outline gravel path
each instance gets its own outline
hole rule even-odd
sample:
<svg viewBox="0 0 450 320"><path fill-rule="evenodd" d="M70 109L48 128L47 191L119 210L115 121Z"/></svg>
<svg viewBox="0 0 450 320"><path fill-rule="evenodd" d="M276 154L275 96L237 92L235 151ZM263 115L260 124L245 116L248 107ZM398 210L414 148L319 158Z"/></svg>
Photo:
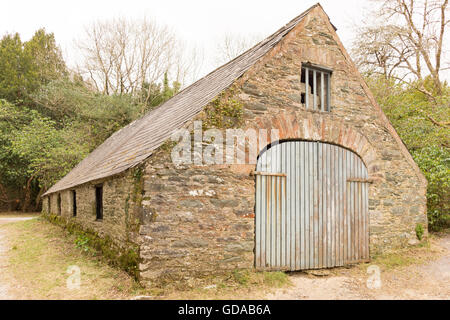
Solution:
<svg viewBox="0 0 450 320"><path fill-rule="evenodd" d="M4 278L4 272L3 270L7 268L7 264L6 257L7 249L6 240L4 235L0 233L0 300L12 299L10 298L13 298L9 296L7 283Z"/></svg>
<svg viewBox="0 0 450 320"><path fill-rule="evenodd" d="M333 300L338 299L347 300L360 299L391 300L404 299L408 300L423 299L429 299L450 300L450 234L445 235L432 243L434 248L439 251L440 257L428 263L420 265L411 265L386 271L381 271L379 278L381 282L378 288L369 285L372 289L368 288L368 280L374 273L366 273L358 268L344 269L346 268L335 269L324 273L320 276L306 273L295 273L290 276L292 287L280 289L265 298L270 299L305 300Z"/></svg>
<svg viewBox="0 0 450 320"><path fill-rule="evenodd" d="M293 273L290 278L293 285L287 288L279 289L268 295L266 299L318 300L363 299L441 299L450 300L450 233L432 241L432 247L437 252L438 258L421 265L412 265L380 272L380 288L368 288L368 280L371 275L360 268L340 268L329 271L304 273ZM0 230L0 300L15 299L10 289L15 287L4 271L8 267L7 254L9 247L6 235ZM0 217L0 225L18 221L28 220L33 218L10 217L5 218Z"/></svg>
<svg viewBox="0 0 450 320"><path fill-rule="evenodd" d="M33 219L33 217L10 217L12 218L6 217L0 217L0 225L13 222L24 221Z"/></svg>
<svg viewBox="0 0 450 320"><path fill-rule="evenodd" d="M6 300L13 299L13 296L9 292L9 287L8 282L6 279L4 270L8 267L7 257L7 253L9 249L6 237L4 233L0 229L0 300ZM13 222L22 221L33 219L33 217L0 217L0 225Z"/></svg>

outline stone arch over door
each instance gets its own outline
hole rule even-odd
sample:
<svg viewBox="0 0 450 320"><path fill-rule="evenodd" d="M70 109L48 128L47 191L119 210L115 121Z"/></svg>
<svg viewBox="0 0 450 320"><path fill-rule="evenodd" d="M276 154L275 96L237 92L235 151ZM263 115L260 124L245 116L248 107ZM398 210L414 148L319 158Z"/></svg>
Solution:
<svg viewBox="0 0 450 320"><path fill-rule="evenodd" d="M369 260L368 174L367 169L360 157L353 152L342 147L322 142L291 140L273 144L264 150L259 156L256 168L255 245L255 265L257 269L276 270L298 270L334 267Z"/></svg>
<svg viewBox="0 0 450 320"><path fill-rule="evenodd" d="M251 124L255 130L261 129L265 129L269 132L273 129L278 130L279 136L274 136L268 135L268 144L276 143L277 141L290 140L297 140L318 141L332 144L343 147L350 150L359 156L365 165L368 171L369 179L373 181L378 181L384 178L384 176L380 169L380 162L374 149L365 136L360 133L355 129L336 119L331 115L320 113L311 113L305 118L300 118L294 113L281 112L278 114L257 119ZM265 146L259 146L258 154L262 152Z"/></svg>

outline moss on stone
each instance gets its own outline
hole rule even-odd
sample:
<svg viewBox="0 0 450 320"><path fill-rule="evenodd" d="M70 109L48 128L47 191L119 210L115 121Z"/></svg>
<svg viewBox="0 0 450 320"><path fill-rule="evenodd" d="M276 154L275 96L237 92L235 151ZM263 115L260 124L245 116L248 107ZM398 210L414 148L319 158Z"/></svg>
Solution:
<svg viewBox="0 0 450 320"><path fill-rule="evenodd" d="M171 152L171 151L177 144L177 142L176 141L168 140L162 144L158 149L159 150L165 152Z"/></svg>
<svg viewBox="0 0 450 320"><path fill-rule="evenodd" d="M243 124L243 118L244 108L243 104L239 100L234 97L235 93L235 89L229 89L229 91L221 94L208 104L204 110L205 116L203 123L203 129L206 130L212 128L223 129L240 128Z"/></svg>
<svg viewBox="0 0 450 320"><path fill-rule="evenodd" d="M110 265L121 268L131 275L137 280L139 280L139 265L140 261L139 246L127 240L121 247L117 246L114 242L108 235L100 236L97 232L83 228L80 224L72 220L67 220L60 216L43 213L43 217L48 221L65 229L68 233L74 235L77 239L84 238L83 245L97 252L101 253L101 255Z"/></svg>
<svg viewBox="0 0 450 320"><path fill-rule="evenodd" d="M150 163L162 163L171 161L171 154L172 150L178 143L177 141L173 141L170 139L166 141L160 146L157 149L153 151L151 156Z"/></svg>
<svg viewBox="0 0 450 320"><path fill-rule="evenodd" d="M419 241L421 241L423 237L424 233L424 228L422 224L418 223L416 226L415 230L416 234L417 237Z"/></svg>
<svg viewBox="0 0 450 320"><path fill-rule="evenodd" d="M144 170L141 166L132 169L131 174L133 181L131 193L127 197L125 201L125 205L124 209L125 215L125 223L128 237L130 231L138 232L141 221L140 216L142 208L142 204L144 193ZM133 204L133 209L130 213L130 200Z"/></svg>

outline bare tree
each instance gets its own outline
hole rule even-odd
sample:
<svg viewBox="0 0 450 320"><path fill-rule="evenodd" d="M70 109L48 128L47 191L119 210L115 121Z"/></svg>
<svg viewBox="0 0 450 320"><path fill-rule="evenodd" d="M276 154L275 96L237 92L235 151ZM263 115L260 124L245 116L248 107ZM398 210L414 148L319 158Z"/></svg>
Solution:
<svg viewBox="0 0 450 320"><path fill-rule="evenodd" d="M367 27L359 31L357 45L354 47L353 52L359 66L364 71L380 73L387 79L394 77L398 73L399 69L403 69L402 61L409 61L414 52L411 48L400 45L396 27L391 25L386 26L372 27Z"/></svg>
<svg viewBox="0 0 450 320"><path fill-rule="evenodd" d="M159 25L155 22L145 18L141 20L131 20L123 18L109 20L96 22L85 29L85 38L77 44L84 58L83 64L79 67L79 72L90 80L98 91L108 94L134 94L143 90L148 90L145 100L149 99L155 86L149 85L161 81L165 73L169 73L173 80L182 83L196 64L195 57L185 57L184 46L171 29L166 26Z"/></svg>
<svg viewBox="0 0 450 320"><path fill-rule="evenodd" d="M216 59L215 63L218 65L221 65L233 59L252 47L257 43L263 39L260 35L254 35L244 36L236 34L226 34L220 38L216 48Z"/></svg>
<svg viewBox="0 0 450 320"><path fill-rule="evenodd" d="M204 63L204 53L203 49L196 46L189 45L182 41L179 41L176 52L176 62L173 66L172 71L172 77L182 84L189 84L199 79Z"/></svg>
<svg viewBox="0 0 450 320"><path fill-rule="evenodd" d="M445 47L444 38L450 21L446 17L448 9L448 0L372 0L380 4L380 10L376 16L382 21L380 25L361 28L358 33L358 39L355 43L353 52L357 59L358 64L364 69L382 74L387 78L392 78L402 81L409 79L418 80L419 86L416 88L432 98L432 93L426 90L421 83L425 75L430 75L438 95L442 95L442 84L440 80L440 73L447 68L443 68L443 54Z"/></svg>

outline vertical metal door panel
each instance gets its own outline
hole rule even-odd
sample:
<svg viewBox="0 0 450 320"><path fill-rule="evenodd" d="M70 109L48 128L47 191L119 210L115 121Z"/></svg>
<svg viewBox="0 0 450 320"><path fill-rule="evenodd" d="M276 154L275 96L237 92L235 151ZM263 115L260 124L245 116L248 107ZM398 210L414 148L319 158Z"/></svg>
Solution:
<svg viewBox="0 0 450 320"><path fill-rule="evenodd" d="M336 266L336 231L335 226L336 220L335 213L335 209L336 204L335 199L337 193L335 187L336 179L335 161L336 163L336 150L334 146L330 145L330 186L329 190L330 198L329 202L330 220L330 230L328 234L330 238L330 248L329 253L328 266Z"/></svg>
<svg viewBox="0 0 450 320"><path fill-rule="evenodd" d="M316 174L314 165L316 152L315 154L314 150L315 146L308 144L308 164L309 168L307 173L308 177L307 185L308 193L307 198L308 205L305 210L306 227L305 234L307 245L306 254L307 252L306 260L306 264L308 269L313 268L312 250L313 242L312 231L313 227L311 221L314 214L314 208L315 202L313 198L315 191L315 180L314 178Z"/></svg>
<svg viewBox="0 0 450 320"><path fill-rule="evenodd" d="M261 214L257 214L256 216L255 214L255 261L257 266L262 264L261 263L261 239L262 233L260 227L261 229ZM259 176L256 176L256 183L255 206L255 211L261 213L261 207L260 209L261 199L261 176L257 175Z"/></svg>
<svg viewBox="0 0 450 320"><path fill-rule="evenodd" d="M346 195L347 185L346 181L348 176L347 173L348 153L343 151L343 161L342 166L343 180L340 182L343 183L340 190L341 194L341 198L343 203L343 212L342 210L343 218L343 224L344 226L342 231L344 236L343 245L343 252L344 250L343 259L343 264L345 264L348 259L349 253L349 249L348 242L349 244L348 223L348 215L347 213L348 203Z"/></svg>
<svg viewBox="0 0 450 320"><path fill-rule="evenodd" d="M327 267L331 265L331 255L332 237L331 228L332 224L331 209L332 209L331 204L331 179L332 175L331 168L331 162L332 158L331 149L331 145L327 144L322 144L325 146L326 154L326 166L325 175L323 178L324 181L326 181L324 193L324 216L326 219L326 230L325 234L323 238L324 245L326 248L326 258L325 262Z"/></svg>
<svg viewBox="0 0 450 320"><path fill-rule="evenodd" d="M283 206L282 200L281 193L279 201L281 206L281 215L280 220L281 224L280 228L281 230L280 238L281 242L279 244L281 257L280 262L280 266L285 266L286 264L286 259L287 245L288 245L286 237L286 209L284 204ZM286 148L287 144L283 143L285 144L281 144L281 160L280 158L282 171L286 171ZM284 187L283 180L282 182L280 178L279 184L280 182L280 188Z"/></svg>
<svg viewBox="0 0 450 320"><path fill-rule="evenodd" d="M304 211L304 202L305 186L303 178L304 176L304 162L297 167L295 159L300 158L304 158L304 148L305 144L302 142L295 142L295 157L291 161L291 176L295 178L293 182L294 185L291 187L292 197L291 207L295 210L294 216L295 222L295 234L294 238L296 242L295 245L295 263L291 264L297 269L304 269L304 256L305 240L304 231L300 228L304 226L304 222L300 220Z"/></svg>
<svg viewBox="0 0 450 320"><path fill-rule="evenodd" d="M312 205L310 201L310 193L312 192L312 188L309 183L312 170L312 166L311 156L308 143L302 142L302 148L301 155L304 159L303 168L299 165L300 169L297 172L297 178L300 183L300 188L297 188L297 192L298 200L295 207L299 208L298 212L299 222L299 231L303 239L303 246L301 254L301 263L302 269L309 269L310 252L309 235L309 225L310 209Z"/></svg>
<svg viewBox="0 0 450 320"><path fill-rule="evenodd" d="M277 214L276 209L276 198L275 182L270 175L269 183L267 188L269 192L268 198L269 200L268 205L269 203L270 223L270 265L277 267L275 259L275 253L276 243L275 232L276 228L275 219ZM275 145L271 150L270 156L267 160L271 162L267 164L270 168L271 172L277 172L276 164L278 148L278 145Z"/></svg>
<svg viewBox="0 0 450 320"><path fill-rule="evenodd" d="M317 146L309 144L310 154L310 165L312 168L312 175L310 175L310 180L309 182L312 189L309 195L310 199L310 204L309 227L309 254L310 252L309 261L309 265L311 269L315 268L315 248L317 248L315 242L315 238L316 226L314 220L317 215L318 205L319 199L314 195L318 195L318 179L316 178L318 174L318 157Z"/></svg>
<svg viewBox="0 0 450 320"><path fill-rule="evenodd" d="M256 183L255 254L255 264L257 268L271 270L296 270L326 268L358 262L369 258L368 207L368 185L364 181L368 176L367 169L359 157L350 151L337 146L316 142L292 141L274 145L263 153L258 159Z"/></svg>
<svg viewBox="0 0 450 320"><path fill-rule="evenodd" d="M318 202L318 207L317 211L318 221L315 220L315 236L314 241L315 247L317 251L318 256L317 263L315 259L314 268L322 267L323 261L324 250L323 246L324 242L322 240L324 230L323 226L323 222L326 221L323 216L323 204L323 198L319 197L316 194L315 198ZM326 166L326 152L324 152L324 145L318 145L318 156L319 160L317 169L319 178L317 182L318 184L318 194L322 194L325 188L325 184L323 178L326 174L325 170Z"/></svg>
<svg viewBox="0 0 450 320"><path fill-rule="evenodd" d="M353 206L352 205L353 199L352 195L353 195L352 187L354 187L350 184L346 191L347 191L348 196L347 197L347 223L348 241L347 239L348 251L347 262L350 261L354 260L353 257L354 248L353 247L353 221L352 210ZM352 169L352 156L350 153L347 157L347 171L349 175L349 176L353 176Z"/></svg>
<svg viewBox="0 0 450 320"><path fill-rule="evenodd" d="M296 266L292 265L295 260L295 244L296 246L295 233L296 232L291 229L295 228L295 208L293 211L291 207L292 201L291 202L292 194L292 190L289 190L289 192L286 192L286 206L285 210L286 216L285 226L286 230L286 265L289 265L290 270L291 269ZM291 171L291 157L285 156L285 165L287 170ZM292 179L292 175L286 177L286 188L291 188L293 185ZM286 146L286 152L295 152L295 148L291 151L291 146L287 144L283 144Z"/></svg>
<svg viewBox="0 0 450 320"><path fill-rule="evenodd" d="M301 240L300 252L299 256L301 261L296 263L297 268L300 264L300 269L306 269L306 242L305 227L306 219L307 193L308 191L306 187L307 185L307 177L306 173L308 169L308 163L307 144L304 142L299 142L299 155L303 160L298 167L296 171L296 179L299 183L300 187L296 194L298 194L295 207L298 213L296 214L297 222L297 229L300 234Z"/></svg>

